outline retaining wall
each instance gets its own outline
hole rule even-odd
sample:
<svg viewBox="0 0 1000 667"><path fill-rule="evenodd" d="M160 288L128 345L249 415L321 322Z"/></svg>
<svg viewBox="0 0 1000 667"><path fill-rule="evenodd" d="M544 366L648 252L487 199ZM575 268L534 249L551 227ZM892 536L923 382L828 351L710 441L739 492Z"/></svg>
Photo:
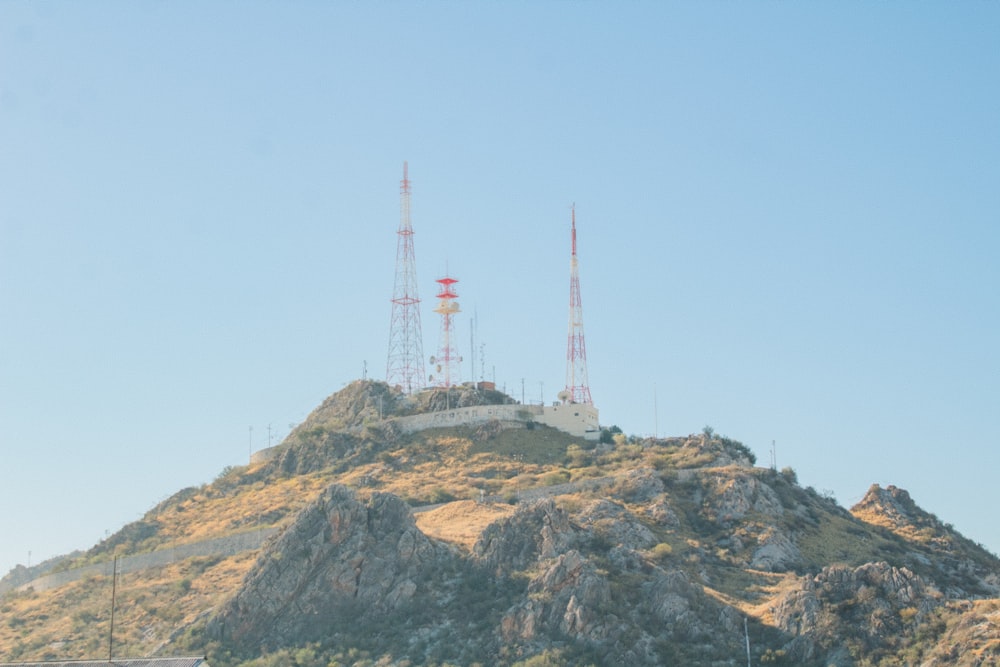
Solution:
<svg viewBox="0 0 1000 667"><path fill-rule="evenodd" d="M263 529L171 547L146 553L120 557L118 561L118 573L123 574L166 565L193 557L216 556L229 556L260 548L269 537L278 531L276 527ZM17 587L19 591L29 589L40 591L49 590L91 576L103 575L110 576L112 572L113 561L107 561L69 570L44 575Z"/></svg>

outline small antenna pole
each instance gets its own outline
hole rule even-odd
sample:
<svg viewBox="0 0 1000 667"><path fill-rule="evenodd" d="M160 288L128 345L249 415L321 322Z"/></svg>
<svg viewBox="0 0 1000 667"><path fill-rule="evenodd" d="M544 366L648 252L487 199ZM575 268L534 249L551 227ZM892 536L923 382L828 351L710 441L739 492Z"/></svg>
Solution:
<svg viewBox="0 0 1000 667"><path fill-rule="evenodd" d="M657 387L654 381L653 391L654 413L654 441L658 436L658 415L657 392Z"/></svg>
<svg viewBox="0 0 1000 667"><path fill-rule="evenodd" d="M746 644L747 658L747 663L748 667L752 667L751 662L750 642L749 637L747 623L747 619L748 618L744 617L744 627Z"/></svg>
<svg viewBox="0 0 1000 667"><path fill-rule="evenodd" d="M252 441L253 429L252 425L250 426L249 427L249 457L252 463L252 456L253 450Z"/></svg>
<svg viewBox="0 0 1000 667"><path fill-rule="evenodd" d="M117 571L118 555L116 554L113 561L112 582L112 589L111 612L109 634L108 662L111 663L113 656L113 639L114 625L115 607L116 593Z"/></svg>

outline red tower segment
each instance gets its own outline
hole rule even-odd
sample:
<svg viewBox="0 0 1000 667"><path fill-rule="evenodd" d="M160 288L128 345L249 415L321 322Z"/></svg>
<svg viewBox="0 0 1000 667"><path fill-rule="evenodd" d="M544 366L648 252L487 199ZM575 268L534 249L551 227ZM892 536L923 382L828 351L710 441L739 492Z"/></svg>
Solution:
<svg viewBox="0 0 1000 667"><path fill-rule="evenodd" d="M413 231L410 218L410 186L407 163L405 161L400 189L401 201L401 212L398 230L397 253L389 342L386 381L391 386L399 386L404 393L410 394L424 386L425 369L422 345L422 337L413 240Z"/></svg>
<svg viewBox="0 0 1000 667"><path fill-rule="evenodd" d="M452 386L458 379L458 366L462 359L459 355L454 344L454 325L453 316L460 312L460 306L454 299L458 296L453 287L458 280L447 276L436 281L442 286L437 296L439 303L434 311L441 316L441 327L440 348L437 356L430 359L436 373L430 377L432 383L445 388Z"/></svg>
<svg viewBox="0 0 1000 667"><path fill-rule="evenodd" d="M566 386L563 395L568 402L593 405L588 381L586 353L578 269L577 244L575 221L575 204L572 209L570 302L569 311L569 328L567 352Z"/></svg>

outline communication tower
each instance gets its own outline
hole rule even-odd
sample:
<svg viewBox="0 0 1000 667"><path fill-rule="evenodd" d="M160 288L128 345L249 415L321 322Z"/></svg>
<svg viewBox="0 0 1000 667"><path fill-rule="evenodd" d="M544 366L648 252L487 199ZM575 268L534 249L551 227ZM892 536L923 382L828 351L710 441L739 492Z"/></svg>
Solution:
<svg viewBox="0 0 1000 667"><path fill-rule="evenodd" d="M448 388L458 380L458 366L462 359L459 355L453 341L454 330L453 316L460 312L460 307L458 302L454 300L458 296L454 289L454 285L458 280L447 276L436 281L441 285L439 293L435 296L439 299L439 305L433 310L441 316L440 348L437 356L429 358L435 372L429 379L431 383L441 387Z"/></svg>
<svg viewBox="0 0 1000 667"><path fill-rule="evenodd" d="M410 394L422 387L425 371L422 343L422 337L413 240L413 231L410 218L410 184L407 164L405 161L400 189L400 221L398 229L397 254L388 352L386 381L391 386L398 386L405 394Z"/></svg>
<svg viewBox="0 0 1000 667"><path fill-rule="evenodd" d="M575 203L572 208L572 224L571 239L572 243L569 318L569 326L567 354L566 385L564 391L559 393L559 398L565 402L593 405L587 375L587 365L578 269L577 244L575 221Z"/></svg>

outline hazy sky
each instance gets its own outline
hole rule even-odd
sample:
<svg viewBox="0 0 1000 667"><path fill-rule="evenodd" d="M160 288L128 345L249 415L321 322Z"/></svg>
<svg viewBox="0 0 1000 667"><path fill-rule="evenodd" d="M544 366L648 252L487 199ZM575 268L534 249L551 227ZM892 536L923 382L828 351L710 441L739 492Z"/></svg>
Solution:
<svg viewBox="0 0 1000 667"><path fill-rule="evenodd" d="M274 444L326 397L364 373L384 380L403 161L408 160L426 355L438 347L433 280L450 271L464 307L456 334L465 342L475 312L489 378L519 399L552 401L565 382L570 206L576 202L582 294L591 390L603 422L633 434L682 435L710 426L749 445L766 466L774 440L778 467L795 467L801 481L851 506L873 482L906 487L919 504L997 553L1000 455L1000 85L1000 2L42 2L7 0L0 13L0 570L91 545L182 487L201 484L266 444L269 423Z"/></svg>

